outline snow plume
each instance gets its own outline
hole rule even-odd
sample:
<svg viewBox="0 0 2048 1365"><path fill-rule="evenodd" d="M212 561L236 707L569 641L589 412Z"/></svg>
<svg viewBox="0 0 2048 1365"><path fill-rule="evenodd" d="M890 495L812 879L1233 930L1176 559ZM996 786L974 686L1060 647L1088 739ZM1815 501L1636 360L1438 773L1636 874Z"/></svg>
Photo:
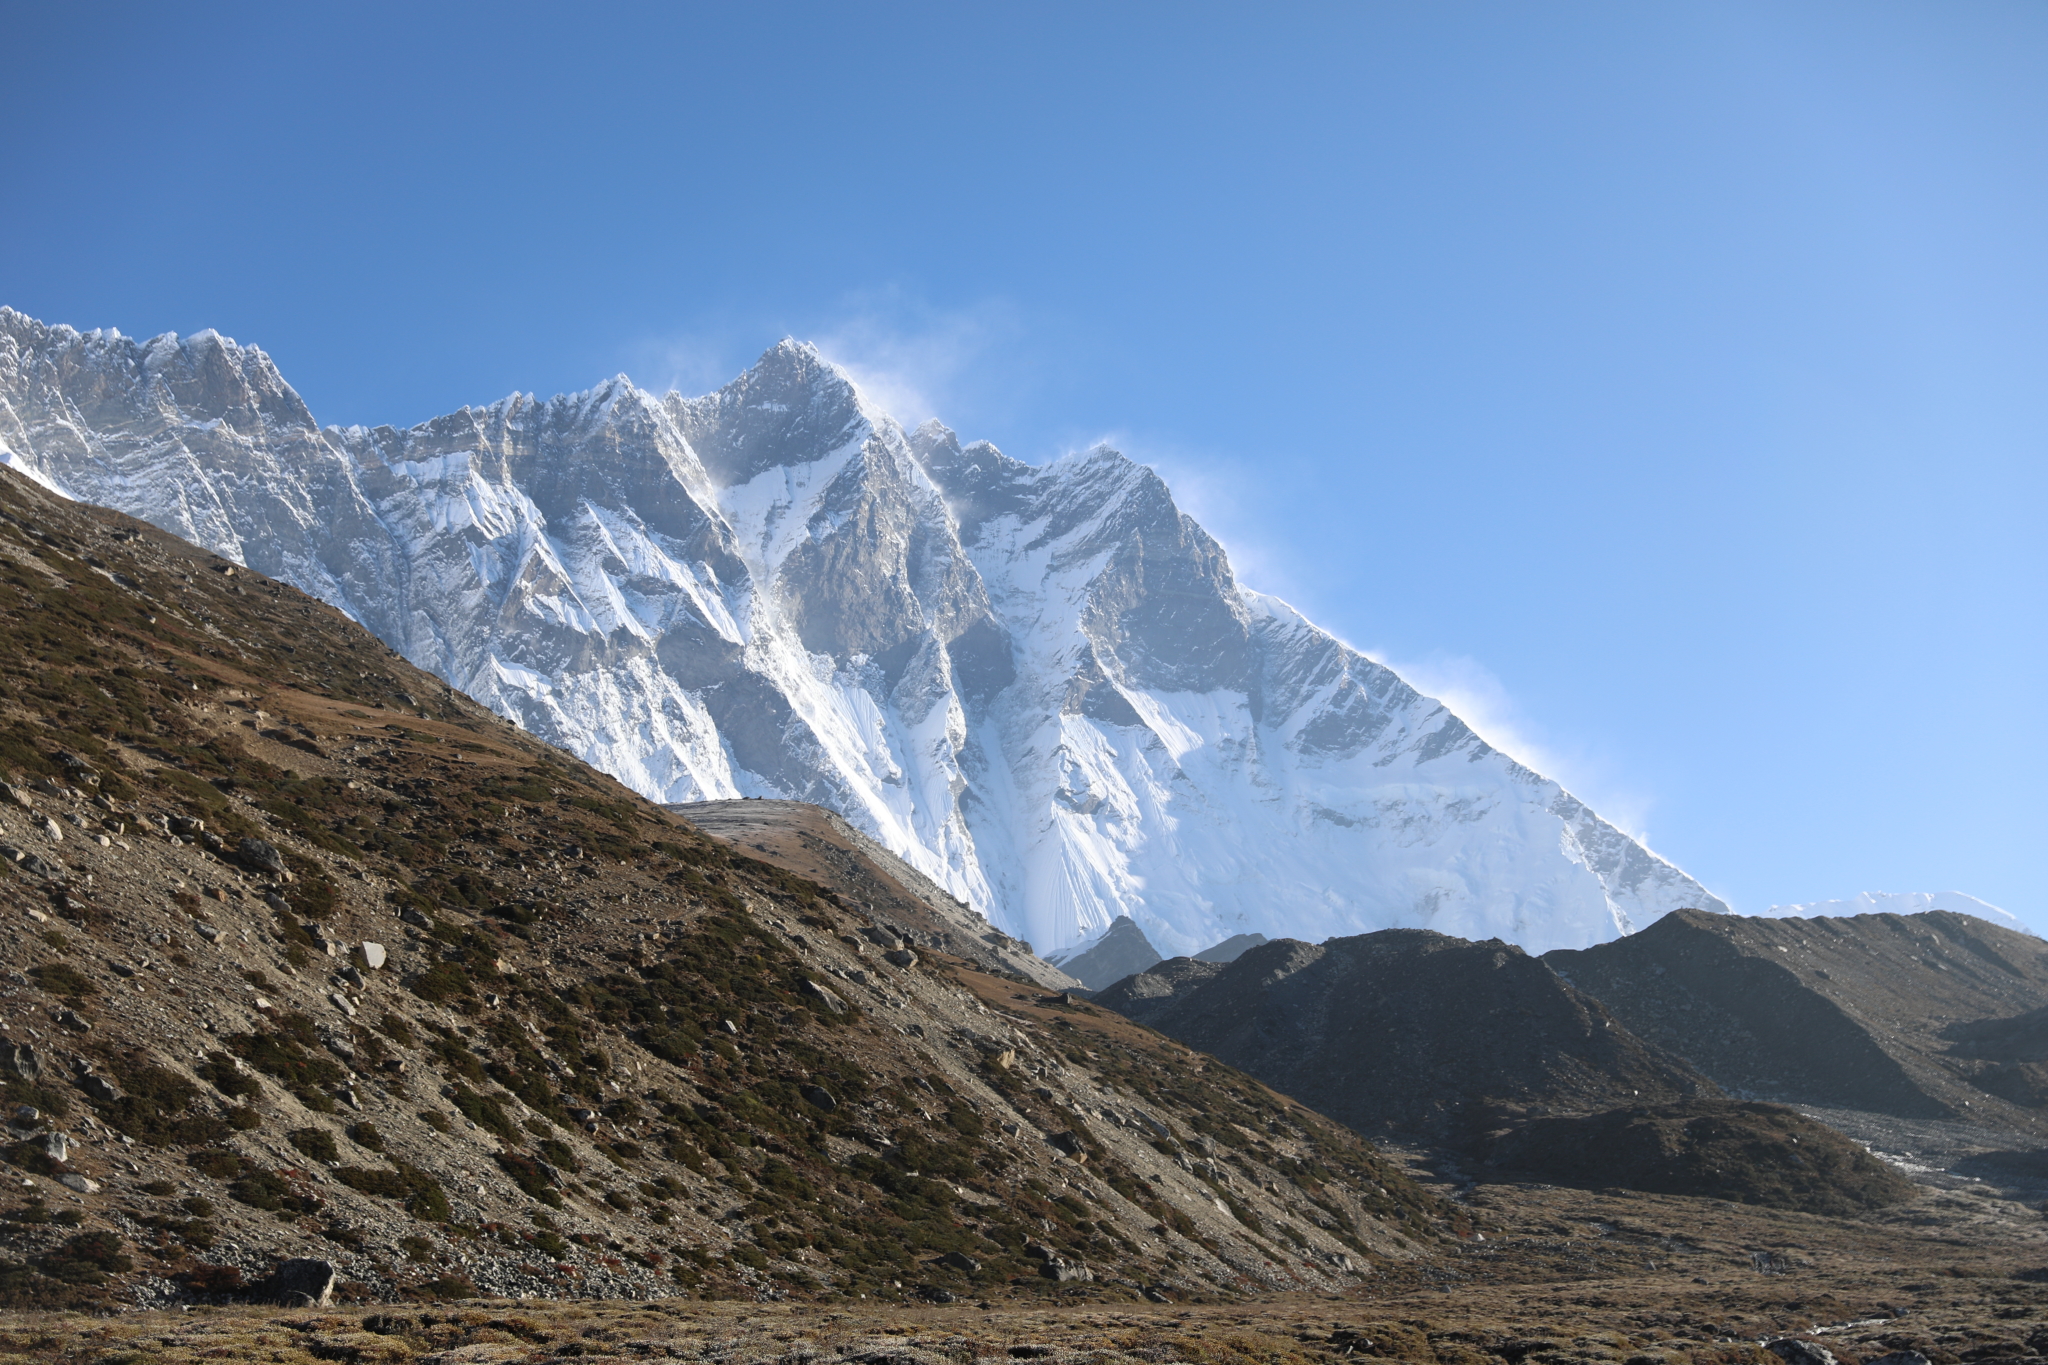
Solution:
<svg viewBox="0 0 2048 1365"><path fill-rule="evenodd" d="M891 414L909 430L944 411L957 413L969 405L960 402L963 382L987 353L1017 331L1015 309L995 300L961 309L938 308L914 302L895 289L849 297L840 314L810 331L822 353L849 373L866 401L876 409Z"/></svg>

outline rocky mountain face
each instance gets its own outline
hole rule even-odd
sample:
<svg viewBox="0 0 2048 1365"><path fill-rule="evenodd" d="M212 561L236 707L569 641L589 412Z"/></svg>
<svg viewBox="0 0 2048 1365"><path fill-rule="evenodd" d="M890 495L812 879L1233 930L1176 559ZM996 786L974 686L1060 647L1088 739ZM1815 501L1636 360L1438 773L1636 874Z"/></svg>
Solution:
<svg viewBox="0 0 2048 1365"><path fill-rule="evenodd" d="M311 1298L865 1295L876 1301L1076 1294L1117 1300L1275 1288L1327 1293L1434 1240L1448 1212L1349 1132L1186 1048L1003 972L1021 946L953 936L959 954L900 934L948 932L913 903L882 900L893 874L839 843L801 874L703 832L419 672L330 606L119 514L66 501L0 472L0 1084L10 1191L0 1212L0 1308L139 1305L231 1295L280 1269ZM255 407L231 419L256 432L276 414Z"/></svg>
<svg viewBox="0 0 2048 1365"><path fill-rule="evenodd" d="M2026 1042L2029 1018L2048 1005L2048 945L2033 936L1970 916L1940 910L1921 913L1783 918L1675 914L1626 939L1583 951L1554 951L1543 959L1577 986L1597 996L1635 1033L1684 1058L1731 1091L1760 1098L1925 1119L1959 1119L2037 1133L2048 1127L2048 1071Z"/></svg>
<svg viewBox="0 0 2048 1365"><path fill-rule="evenodd" d="M0 460L67 495L120 508L340 608L418 666L658 802L774 797L826 805L1004 931L1049 953L1086 943L1128 914L1163 951L1192 952L1242 933L1315 939L1404 925L1546 949L1601 943L1680 907L1726 907L1559 787L1487 745L1450 711L1271 598L1238 585L1220 545L1180 510L1156 474L1106 447L1035 468L932 424L906 433L810 347L785 341L717 394L654 396L620 377L585 393L543 401L522 395L404 428L321 428L264 354L211 333L146 341L48 326L0 309Z"/></svg>

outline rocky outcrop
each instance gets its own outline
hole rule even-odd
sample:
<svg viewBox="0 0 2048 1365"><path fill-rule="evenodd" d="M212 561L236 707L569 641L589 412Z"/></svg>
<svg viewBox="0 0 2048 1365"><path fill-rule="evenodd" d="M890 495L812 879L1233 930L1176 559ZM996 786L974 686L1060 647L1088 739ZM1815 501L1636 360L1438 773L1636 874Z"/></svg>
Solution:
<svg viewBox="0 0 2048 1365"><path fill-rule="evenodd" d="M1186 956L1159 962L1143 972L1123 978L1093 995L1095 1002L1149 1026L1154 1018L1171 1010L1175 1002L1218 976L1224 965Z"/></svg>

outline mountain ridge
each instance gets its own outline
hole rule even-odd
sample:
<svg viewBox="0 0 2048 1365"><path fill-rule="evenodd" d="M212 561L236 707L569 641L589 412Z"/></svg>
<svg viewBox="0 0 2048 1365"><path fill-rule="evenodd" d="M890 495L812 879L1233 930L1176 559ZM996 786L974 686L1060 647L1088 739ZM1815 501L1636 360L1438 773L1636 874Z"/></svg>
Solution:
<svg viewBox="0 0 2048 1365"><path fill-rule="evenodd" d="M1400 925L1548 947L1598 943L1678 908L1726 905L1547 779L1491 748L1455 715L1276 600L1238 585L1221 546L1178 508L1158 474L1105 447L1032 467L932 422L906 433L808 343L780 342L731 385L699 398L650 395L623 378L544 401L520 394L408 427L319 427L266 355L211 333L146 341L42 325L0 309L0 459L71 495L117 506L339 605L411 660L655 800L785 797L824 804L1007 932L1051 952L1090 938L1127 913L1166 951L1194 951L1241 933L1319 938Z"/></svg>

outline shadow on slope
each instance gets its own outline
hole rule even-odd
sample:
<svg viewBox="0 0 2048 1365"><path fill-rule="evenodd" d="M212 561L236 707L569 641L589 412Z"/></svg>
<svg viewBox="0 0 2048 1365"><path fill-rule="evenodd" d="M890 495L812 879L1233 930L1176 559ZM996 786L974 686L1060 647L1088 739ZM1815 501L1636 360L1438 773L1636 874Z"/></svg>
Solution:
<svg viewBox="0 0 2048 1365"><path fill-rule="evenodd" d="M1663 1106L1636 1106L1587 1115L1535 1117L1503 1133L1486 1148L1486 1161L1496 1175L1590 1189L1613 1188L1720 1199L1831 1216L1852 1216L1911 1198L1916 1190L1910 1181L1848 1138L1787 1108L1770 1104L1702 1099Z"/></svg>
<svg viewBox="0 0 2048 1365"><path fill-rule="evenodd" d="M1501 1108L1514 1112L1574 1111L1719 1094L1713 1083L1617 1024L1599 1001L1569 985L1539 959L1497 939L1478 944L1423 930L1389 930L1315 945L1284 939L1252 948L1227 965L1176 958L1100 992L1098 1002L1243 1069L1359 1130L1439 1140L1452 1138Z"/></svg>

